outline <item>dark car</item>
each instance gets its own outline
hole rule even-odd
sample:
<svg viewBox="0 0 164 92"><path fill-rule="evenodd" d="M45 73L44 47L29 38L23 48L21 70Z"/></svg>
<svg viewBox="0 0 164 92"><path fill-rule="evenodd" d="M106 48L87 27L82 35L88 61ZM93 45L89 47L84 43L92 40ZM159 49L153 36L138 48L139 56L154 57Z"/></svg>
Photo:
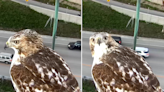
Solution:
<svg viewBox="0 0 164 92"><path fill-rule="evenodd" d="M70 50L77 49L81 50L81 41L78 41L74 42L70 42L68 45L68 47Z"/></svg>
<svg viewBox="0 0 164 92"><path fill-rule="evenodd" d="M112 37L117 43L122 44L122 42L121 37L117 36L112 36Z"/></svg>

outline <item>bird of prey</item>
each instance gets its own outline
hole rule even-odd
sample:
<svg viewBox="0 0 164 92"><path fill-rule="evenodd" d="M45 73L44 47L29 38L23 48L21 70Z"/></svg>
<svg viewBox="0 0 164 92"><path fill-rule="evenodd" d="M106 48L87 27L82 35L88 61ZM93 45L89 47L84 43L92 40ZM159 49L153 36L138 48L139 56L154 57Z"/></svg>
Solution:
<svg viewBox="0 0 164 92"><path fill-rule="evenodd" d="M16 34L10 37L6 43L5 49L7 47L14 49L15 53L10 67L10 73L13 85L16 91L17 92L79 92L78 82L77 81L71 72L70 69L66 63L60 55L51 49L43 45L43 43L40 35L35 31L29 29L25 29L16 33Z"/></svg>
<svg viewBox="0 0 164 92"><path fill-rule="evenodd" d="M122 46L115 42L109 34L105 32L99 32L101 33L96 33L90 37L90 39L89 43L91 52L93 59L92 69L91 70L93 79L98 92L162 92L159 82L155 75L153 73L148 63L140 56L135 53L135 51L127 47Z"/></svg>

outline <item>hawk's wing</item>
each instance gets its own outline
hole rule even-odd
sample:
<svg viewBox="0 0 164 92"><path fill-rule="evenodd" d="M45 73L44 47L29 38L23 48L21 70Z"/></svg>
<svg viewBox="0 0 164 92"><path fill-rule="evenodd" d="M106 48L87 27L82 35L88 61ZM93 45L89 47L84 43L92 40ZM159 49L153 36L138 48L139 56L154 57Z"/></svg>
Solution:
<svg viewBox="0 0 164 92"><path fill-rule="evenodd" d="M75 78L72 74L67 64L66 63L57 53L50 49L46 47L44 48L33 55L30 56L22 61L21 60L22 65L17 66L13 66L11 70L11 74L15 83L19 86L17 87L22 91L20 92L24 92L23 89L29 89L30 92L32 92L35 90L41 90L47 92L79 92L79 89L78 84ZM18 72L14 72L15 70L20 71Z"/></svg>
<svg viewBox="0 0 164 92"><path fill-rule="evenodd" d="M147 62L141 57L137 55L136 55L134 51L126 47L121 47L117 48L112 52L108 55L103 57L101 60L103 63L95 65L92 70L92 73L95 80L98 86L102 91L103 92L109 92L109 90L113 92L123 90L138 92L146 92L144 91L151 92L162 92L161 88L160 87L159 82L156 77L152 72Z"/></svg>

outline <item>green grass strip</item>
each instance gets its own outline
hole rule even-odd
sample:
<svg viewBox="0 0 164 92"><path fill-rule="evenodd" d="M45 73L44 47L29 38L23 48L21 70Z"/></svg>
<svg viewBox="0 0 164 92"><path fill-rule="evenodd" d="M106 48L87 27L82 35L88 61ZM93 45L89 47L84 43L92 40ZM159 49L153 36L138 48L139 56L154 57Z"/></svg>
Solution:
<svg viewBox="0 0 164 92"><path fill-rule="evenodd" d="M83 88L83 92L97 92L96 88L93 81L92 80L82 79Z"/></svg>
<svg viewBox="0 0 164 92"><path fill-rule="evenodd" d="M134 25L130 26L132 25L130 24L127 29L126 26L128 22L130 19L131 18L114 10L109 7L105 6L89 0L85 0L84 2L83 0L83 30L93 31L96 32L100 32L102 31L111 33L116 34L130 35L132 36L134 32ZM147 23L144 21L140 21L139 26L139 30L138 35L142 37L156 38L160 38L164 39L164 33L161 32L163 27L163 26L157 24L151 23ZM135 21L134 19L134 23L135 25Z"/></svg>
<svg viewBox="0 0 164 92"><path fill-rule="evenodd" d="M0 92L15 92L15 91L10 80L7 80L3 79L5 80L0 79Z"/></svg>
<svg viewBox="0 0 164 92"><path fill-rule="evenodd" d="M52 35L53 26L52 24L51 28L49 24L45 29L44 27L46 23L49 18L48 16L44 15L33 10L28 7L21 5L17 3L13 2L9 0L0 0L0 29L2 30L19 31L26 28L36 30L38 33L46 35ZM81 26L82 25L78 25L73 23L61 21L60 20L58 21L57 36L68 37L77 38L81 38L81 32L80 34Z"/></svg>

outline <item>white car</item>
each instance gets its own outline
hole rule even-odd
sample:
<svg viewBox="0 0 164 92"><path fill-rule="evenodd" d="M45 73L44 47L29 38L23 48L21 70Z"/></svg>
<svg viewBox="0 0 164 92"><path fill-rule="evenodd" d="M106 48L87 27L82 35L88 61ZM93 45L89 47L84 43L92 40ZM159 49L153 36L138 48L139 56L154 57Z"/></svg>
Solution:
<svg viewBox="0 0 164 92"><path fill-rule="evenodd" d="M5 63L10 64L12 60L13 54L9 53L7 53L1 52L0 55L0 62L4 62Z"/></svg>
<svg viewBox="0 0 164 92"><path fill-rule="evenodd" d="M144 47L136 47L135 52L136 50L137 54L145 58L149 57L150 53L149 55L149 49Z"/></svg>

